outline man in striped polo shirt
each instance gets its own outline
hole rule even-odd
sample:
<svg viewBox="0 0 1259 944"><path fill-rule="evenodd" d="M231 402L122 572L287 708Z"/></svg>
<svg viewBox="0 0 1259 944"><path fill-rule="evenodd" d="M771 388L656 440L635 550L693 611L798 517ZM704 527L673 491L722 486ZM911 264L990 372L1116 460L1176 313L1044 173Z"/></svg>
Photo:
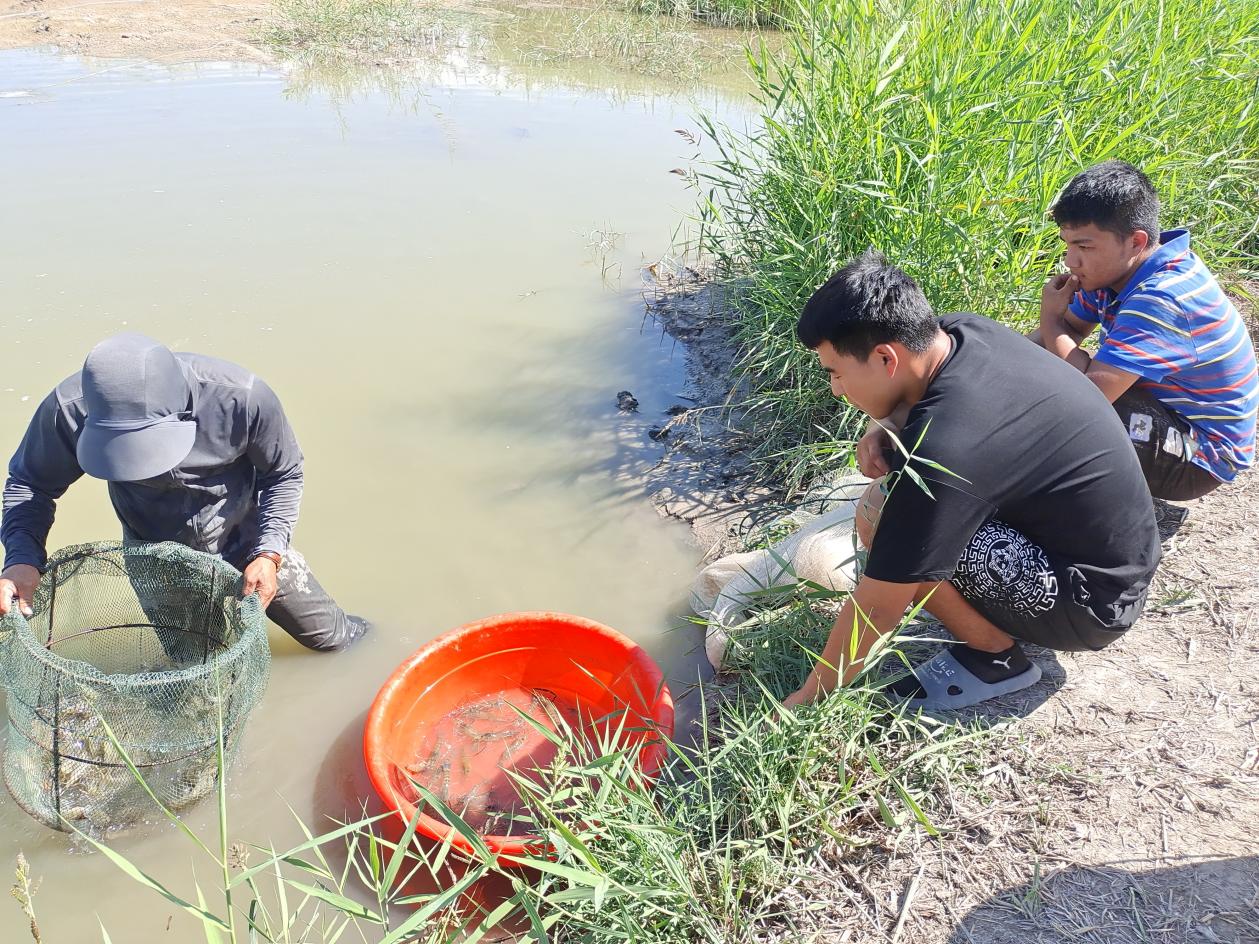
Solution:
<svg viewBox="0 0 1259 944"><path fill-rule="evenodd" d="M1113 405L1127 428L1153 496L1174 501L1200 497L1252 466L1259 390L1255 350L1241 316L1204 265L1190 249L1186 230L1159 233L1159 200L1147 176L1130 164L1114 160L1090 167L1072 179L1051 209L1066 247L1065 263L1069 273L1052 277L1043 287L1038 342L1092 379ZM1100 323L1101 335L1097 353L1091 356L1079 345Z"/></svg>

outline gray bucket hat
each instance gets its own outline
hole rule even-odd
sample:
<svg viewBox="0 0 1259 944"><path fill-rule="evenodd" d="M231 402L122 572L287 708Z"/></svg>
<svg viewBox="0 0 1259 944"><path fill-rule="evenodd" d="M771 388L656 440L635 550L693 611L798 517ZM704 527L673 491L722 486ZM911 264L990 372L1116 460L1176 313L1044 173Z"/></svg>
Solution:
<svg viewBox="0 0 1259 944"><path fill-rule="evenodd" d="M190 389L182 369L172 352L159 342L140 334L120 334L100 342L88 355L82 371L82 385L87 417L77 445L77 458L82 469L91 476L109 481L140 481L171 471L192 451L197 429L190 412Z"/></svg>

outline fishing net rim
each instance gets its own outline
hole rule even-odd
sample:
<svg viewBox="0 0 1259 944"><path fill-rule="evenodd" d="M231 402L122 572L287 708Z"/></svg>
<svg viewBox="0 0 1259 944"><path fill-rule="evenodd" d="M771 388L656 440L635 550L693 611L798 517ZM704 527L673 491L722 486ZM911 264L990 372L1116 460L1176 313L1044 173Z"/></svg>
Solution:
<svg viewBox="0 0 1259 944"><path fill-rule="evenodd" d="M249 651L266 642L265 631L253 621L246 618L242 636L221 652L211 655L207 662L181 669L166 671L106 674L88 662L66 658L44 647L35 636L28 621L19 614L15 619L11 615L4 620L10 622L11 636L10 645L20 644L26 654L62 676L89 685L134 688L184 683L200 679L226 668L246 657ZM241 601L243 611L251 597ZM251 608L259 609L255 600Z"/></svg>
<svg viewBox="0 0 1259 944"><path fill-rule="evenodd" d="M49 570L81 559L98 558L113 554L120 554L124 557L148 557L163 560L198 560L221 572L230 581L240 582L241 572L219 556L198 550L175 541L104 540L66 546L49 555L40 577Z"/></svg>
<svg viewBox="0 0 1259 944"><path fill-rule="evenodd" d="M88 685L136 688L186 682L200 679L243 659L251 649L263 644L269 650L264 616L256 594L237 599L238 614L242 628L239 638L201 664L168 671L105 674L87 661L64 658L43 645L34 634L30 621L14 607L0 621L0 637L9 645L21 644L27 655L63 676ZM118 552L125 556L144 556L163 561L194 554L225 577L239 590L241 573L222 559L173 542L147 543L106 541L65 547L50 556L45 571L77 559ZM160 548L166 553L153 553Z"/></svg>

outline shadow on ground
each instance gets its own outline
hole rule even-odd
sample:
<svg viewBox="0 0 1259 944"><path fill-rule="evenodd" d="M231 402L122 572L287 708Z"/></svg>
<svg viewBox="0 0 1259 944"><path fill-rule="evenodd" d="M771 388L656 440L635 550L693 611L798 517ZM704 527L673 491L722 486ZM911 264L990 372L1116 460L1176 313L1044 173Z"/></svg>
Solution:
<svg viewBox="0 0 1259 944"><path fill-rule="evenodd" d="M1202 860L1153 869L1142 861L1091 866L1073 865L999 893L967 913L948 940L948 944L1184 944L1254 944L1259 941L1259 856Z"/></svg>
<svg viewBox="0 0 1259 944"><path fill-rule="evenodd" d="M1156 498L1154 501L1156 520L1161 541L1166 545L1180 530L1188 518L1189 510L1185 505L1179 505Z"/></svg>

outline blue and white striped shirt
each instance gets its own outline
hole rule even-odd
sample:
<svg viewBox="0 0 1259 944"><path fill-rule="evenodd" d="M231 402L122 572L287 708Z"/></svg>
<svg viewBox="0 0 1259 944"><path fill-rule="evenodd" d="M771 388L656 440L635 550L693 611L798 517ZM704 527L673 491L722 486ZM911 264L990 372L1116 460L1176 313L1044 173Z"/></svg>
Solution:
<svg viewBox="0 0 1259 944"><path fill-rule="evenodd" d="M1150 392L1157 400L1188 423L1196 448L1191 460L1224 482L1253 465L1259 386L1255 350L1243 319L1208 269L1189 248L1189 232L1178 230L1162 233L1159 247L1141 266L1120 293L1108 288L1076 294L1068 310L1076 319L1101 325L1101 341L1095 360L1140 376L1137 385Z"/></svg>

